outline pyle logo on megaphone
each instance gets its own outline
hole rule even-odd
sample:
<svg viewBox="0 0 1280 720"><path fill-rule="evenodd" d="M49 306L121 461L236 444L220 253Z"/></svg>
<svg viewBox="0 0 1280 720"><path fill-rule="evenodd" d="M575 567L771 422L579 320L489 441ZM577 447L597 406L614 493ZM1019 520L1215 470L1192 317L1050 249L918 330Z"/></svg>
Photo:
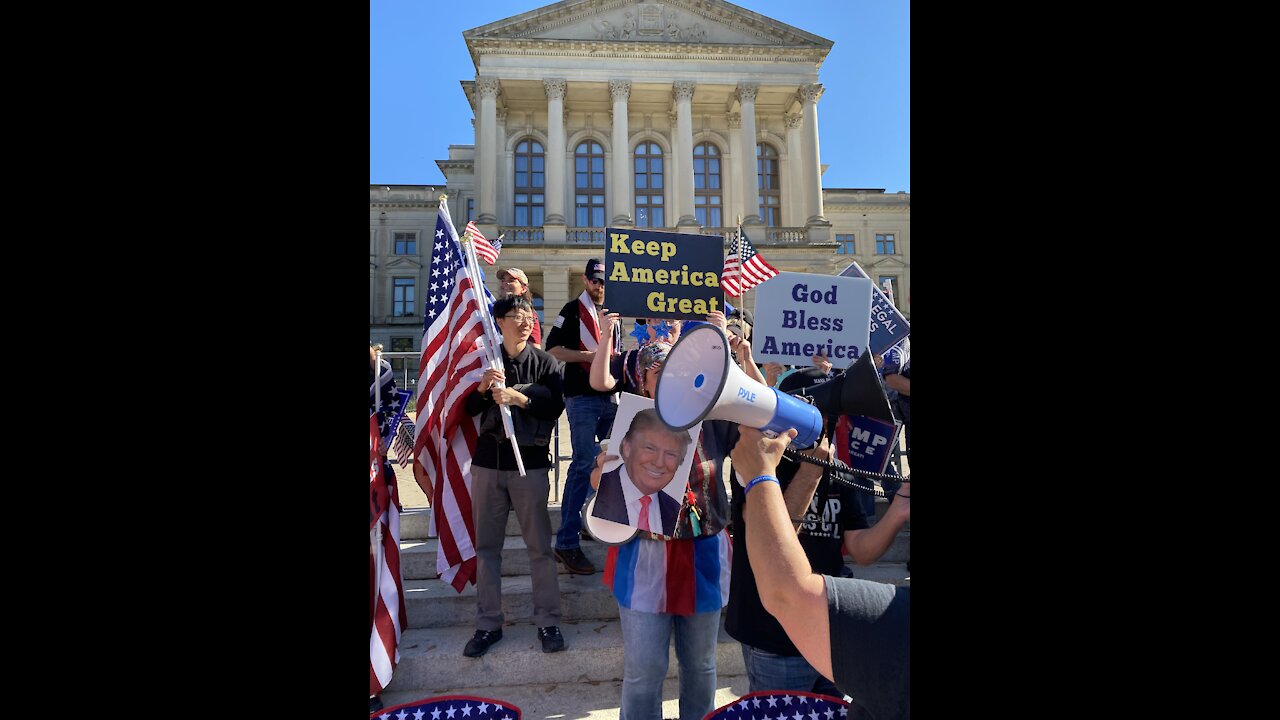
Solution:
<svg viewBox="0 0 1280 720"><path fill-rule="evenodd" d="M823 424L821 412L814 406L768 387L747 376L731 359L726 338L719 328L711 325L701 325L681 336L668 355L659 375L655 397L655 408L661 421L673 430L684 430L703 420L722 419L757 428L766 433L779 434L796 427L798 435L792 442L797 447L806 447L815 443L821 435Z"/></svg>

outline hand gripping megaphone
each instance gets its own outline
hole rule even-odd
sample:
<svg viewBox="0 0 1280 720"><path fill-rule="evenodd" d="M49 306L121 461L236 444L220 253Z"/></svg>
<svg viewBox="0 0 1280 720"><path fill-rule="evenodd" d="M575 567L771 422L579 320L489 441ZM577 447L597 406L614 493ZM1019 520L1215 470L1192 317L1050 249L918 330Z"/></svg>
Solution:
<svg viewBox="0 0 1280 720"><path fill-rule="evenodd" d="M747 376L732 360L728 342L722 331L714 325L699 325L681 336L669 353L658 376L655 405L659 418L673 430L685 430L703 420L725 419L775 435L796 427L798 434L791 444L803 448L814 444L821 435L823 424L821 411L812 405L760 383Z"/></svg>

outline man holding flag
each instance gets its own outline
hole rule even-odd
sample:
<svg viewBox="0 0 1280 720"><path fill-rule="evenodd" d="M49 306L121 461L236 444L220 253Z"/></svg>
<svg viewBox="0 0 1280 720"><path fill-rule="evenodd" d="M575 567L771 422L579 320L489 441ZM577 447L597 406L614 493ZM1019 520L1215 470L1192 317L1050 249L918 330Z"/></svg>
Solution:
<svg viewBox="0 0 1280 720"><path fill-rule="evenodd" d="M479 279L465 263L463 251L450 218L445 195L441 195L432 247L430 293L426 301L419 373L416 434L413 449L415 464L427 481L422 488L432 492L433 521L439 537L436 571L459 592L469 582L475 582L476 564L474 542L475 533L470 489L471 463L477 440L477 421L465 413L464 400L478 385L483 372L485 352L478 341L484 336L479 304L484 301Z"/></svg>

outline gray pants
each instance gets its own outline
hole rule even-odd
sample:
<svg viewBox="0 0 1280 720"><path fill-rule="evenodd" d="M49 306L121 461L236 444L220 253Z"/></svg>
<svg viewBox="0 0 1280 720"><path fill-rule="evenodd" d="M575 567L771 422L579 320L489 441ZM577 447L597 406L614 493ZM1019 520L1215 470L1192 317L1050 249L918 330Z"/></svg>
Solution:
<svg viewBox="0 0 1280 720"><path fill-rule="evenodd" d="M547 505L550 469L529 469L523 478L515 471L501 471L473 466L471 491L476 538L477 573L477 606L476 629L490 631L502 629L504 621L501 597L501 556L509 510L514 509L529 555L532 583L533 619L537 627L558 625L561 615L557 568L551 546L551 529Z"/></svg>

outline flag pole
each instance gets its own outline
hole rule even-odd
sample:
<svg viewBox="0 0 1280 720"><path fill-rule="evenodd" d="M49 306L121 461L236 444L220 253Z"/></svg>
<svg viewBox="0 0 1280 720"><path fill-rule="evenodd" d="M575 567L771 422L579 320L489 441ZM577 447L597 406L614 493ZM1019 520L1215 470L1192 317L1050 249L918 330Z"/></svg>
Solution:
<svg viewBox="0 0 1280 720"><path fill-rule="evenodd" d="M371 554L374 566L373 593L373 607L374 623L370 629L370 640L371 646L376 630L376 607L380 597L381 576L383 571L381 554L376 550L381 546L382 538L382 522L380 516L376 521L374 527L370 532ZM381 350L375 350L375 396L374 411L375 419L380 408L380 402ZM379 452L375 460L385 474L385 467L382 463L381 452L381 428L379 422L377 440Z"/></svg>
<svg viewBox="0 0 1280 720"><path fill-rule="evenodd" d="M473 291L476 295L478 310L485 333L483 345L490 368L502 369L501 342L497 335L496 327L489 313L488 304L482 300L480 269L469 227L460 240L466 253L467 261L475 273L473 280ZM506 437L510 440L520 477L526 476L526 471L514 428L511 409L508 405L498 405ZM447 224L456 233L446 205L447 196L441 193L439 212L443 214ZM501 381L495 380L492 387L501 389L505 384Z"/></svg>
<svg viewBox="0 0 1280 720"><path fill-rule="evenodd" d="M738 261L740 278L745 278L743 264L742 223L743 219L741 215L737 215L737 228L739 240L738 245ZM741 310L744 314L746 310L746 294L750 288L744 288L740 295ZM740 287L744 286L744 282L740 279ZM743 315L743 320L745 323L745 315Z"/></svg>

